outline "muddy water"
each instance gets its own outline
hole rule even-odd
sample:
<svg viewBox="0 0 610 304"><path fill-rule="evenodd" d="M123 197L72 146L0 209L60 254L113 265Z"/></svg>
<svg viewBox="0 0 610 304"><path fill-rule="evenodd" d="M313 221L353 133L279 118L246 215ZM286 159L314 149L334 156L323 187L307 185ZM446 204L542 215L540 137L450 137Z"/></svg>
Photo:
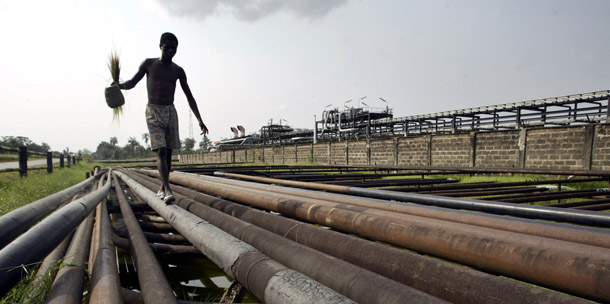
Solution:
<svg viewBox="0 0 610 304"><path fill-rule="evenodd" d="M199 302L218 302L221 298L226 290L231 284L233 280L203 255L191 254L156 254L157 258L178 300L185 300ZM117 248L117 262L119 266L120 279L122 287L136 291L140 290L138 281L137 270L128 251ZM242 302L245 303L258 303L259 301L251 294L247 293Z"/></svg>

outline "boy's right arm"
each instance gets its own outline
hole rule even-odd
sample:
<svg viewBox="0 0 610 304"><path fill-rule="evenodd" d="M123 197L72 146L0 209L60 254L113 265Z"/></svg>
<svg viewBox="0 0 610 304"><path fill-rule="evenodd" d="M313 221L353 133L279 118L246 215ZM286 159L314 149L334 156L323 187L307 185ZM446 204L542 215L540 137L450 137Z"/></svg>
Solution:
<svg viewBox="0 0 610 304"><path fill-rule="evenodd" d="M143 78L146 73L147 60L145 60L140 66L138 72L129 80L118 84L119 88L122 89L128 90L136 86L137 83Z"/></svg>

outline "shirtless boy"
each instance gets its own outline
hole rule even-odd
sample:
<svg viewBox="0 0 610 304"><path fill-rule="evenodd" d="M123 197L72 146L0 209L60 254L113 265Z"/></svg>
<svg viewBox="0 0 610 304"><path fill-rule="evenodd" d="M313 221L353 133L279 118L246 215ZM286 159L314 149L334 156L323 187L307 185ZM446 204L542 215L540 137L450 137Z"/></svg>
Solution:
<svg viewBox="0 0 610 304"><path fill-rule="evenodd" d="M181 148L178 130L178 119L174 104L174 96L177 80L179 81L188 101L190 108L197 118L202 134L207 134L208 130L202 120L195 100L188 85L186 75L183 69L172 61L177 50L178 42L176 36L171 33L163 33L160 40L161 58L148 58L141 64L138 71L132 79L117 85L122 89L128 90L134 87L146 74L147 78L148 103L146 110L146 119L149 130L152 150L157 152L158 159L157 163L162 185L156 194L168 204L175 200L169 185L169 173L171 168L172 150Z"/></svg>

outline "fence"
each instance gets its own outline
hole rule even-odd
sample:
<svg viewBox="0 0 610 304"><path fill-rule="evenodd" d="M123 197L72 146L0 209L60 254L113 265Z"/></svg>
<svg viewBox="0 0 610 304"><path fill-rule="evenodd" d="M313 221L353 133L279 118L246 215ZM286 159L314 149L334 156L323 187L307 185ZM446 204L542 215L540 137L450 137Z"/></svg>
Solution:
<svg viewBox="0 0 610 304"><path fill-rule="evenodd" d="M18 157L19 168L8 168L0 169L0 173L8 172L19 171L20 176L27 176L27 170L41 170L46 169L48 174L53 172L53 157L59 157L59 168L64 168L64 166L70 167L71 163L75 166L77 158L73 155L56 152L50 152L52 151L44 152L28 151L27 146L21 146L18 148L8 147L4 146L0 146L0 152L4 151L18 153L19 159ZM40 167L28 168L27 162L29 154L37 155L46 156L46 167ZM64 161L65 157L67 161L65 165Z"/></svg>

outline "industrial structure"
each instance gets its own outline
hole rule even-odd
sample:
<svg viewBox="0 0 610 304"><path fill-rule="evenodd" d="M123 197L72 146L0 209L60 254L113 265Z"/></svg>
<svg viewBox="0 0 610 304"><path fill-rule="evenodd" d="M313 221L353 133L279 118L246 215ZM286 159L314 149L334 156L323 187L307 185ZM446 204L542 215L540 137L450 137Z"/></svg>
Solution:
<svg viewBox="0 0 610 304"><path fill-rule="evenodd" d="M271 121L267 126L262 126L259 132L246 136L244 131L239 137L235 131L235 137L216 142L218 150L228 150L282 143L313 142L333 140L340 140L344 138L362 138L404 136L423 134L441 134L491 130L516 129L527 127L536 127L581 125L608 121L608 102L610 98L610 90L594 92L487 106L394 118L392 109L387 106L381 109L368 107L346 107L342 109L323 110L320 121L315 118L314 129L295 129L287 125L275 124Z"/></svg>

